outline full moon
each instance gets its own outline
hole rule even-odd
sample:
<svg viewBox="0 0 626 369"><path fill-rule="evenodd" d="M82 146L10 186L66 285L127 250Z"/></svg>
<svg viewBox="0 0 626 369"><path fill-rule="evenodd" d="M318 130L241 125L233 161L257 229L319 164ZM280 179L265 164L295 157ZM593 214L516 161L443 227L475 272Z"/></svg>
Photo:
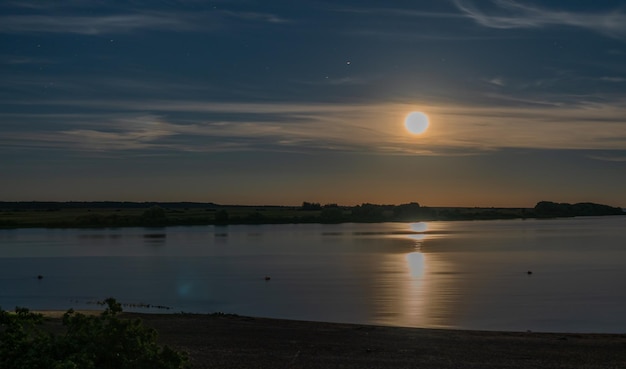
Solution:
<svg viewBox="0 0 626 369"><path fill-rule="evenodd" d="M429 125L429 120L427 115L421 112L412 112L408 114L405 120L405 126L408 131L413 134L419 134L424 133L427 129Z"/></svg>

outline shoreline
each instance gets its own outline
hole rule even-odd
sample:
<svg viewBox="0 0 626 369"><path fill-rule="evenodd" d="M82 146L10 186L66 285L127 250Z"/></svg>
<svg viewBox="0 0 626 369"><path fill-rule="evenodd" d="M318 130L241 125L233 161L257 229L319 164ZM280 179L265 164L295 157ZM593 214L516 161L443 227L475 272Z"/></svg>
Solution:
<svg viewBox="0 0 626 369"><path fill-rule="evenodd" d="M281 206L221 205L213 203L184 203L150 202L142 203L110 202L0 202L0 229L41 228L99 228L154 227L207 225L221 226L236 225L289 224L325 224L403 222L474 220L538 219L557 218L566 218L580 216L599 216L626 215L622 208L588 202L572 204L540 201L533 207L451 207L423 206L415 202L397 205L383 205L366 203L346 206L334 204L304 203L300 206Z"/></svg>
<svg viewBox="0 0 626 369"><path fill-rule="evenodd" d="M174 316L205 318L228 318L237 319L281 321L309 323L312 324L348 325L370 327L381 327L395 329L411 329L441 331L476 332L493 333L509 333L558 334L563 335L626 336L626 327L621 331L596 331L552 330L515 329L479 328L475 328L455 326L420 326L386 325L382 323L353 321L311 320L296 318L289 318L266 316L240 315L236 313L214 312L193 312L177 311L165 312L158 310L146 311L132 310L123 310L118 316L131 319L138 318L140 319L155 320L150 317L164 318ZM53 309L29 309L30 312L40 314L49 319L60 319L70 308L65 310ZM76 308L71 308L74 312L89 316L100 315L105 309ZM14 310L9 309L10 312Z"/></svg>
<svg viewBox="0 0 626 369"><path fill-rule="evenodd" d="M413 328L261 318L224 314L162 314L122 312L121 318L141 319L146 326L156 329L159 334L159 342L188 353L194 368L399 368L526 368L531 367L554 368L617 368L626 366L626 334L505 332L446 329ZM50 324L60 324L61 311L44 311Z"/></svg>

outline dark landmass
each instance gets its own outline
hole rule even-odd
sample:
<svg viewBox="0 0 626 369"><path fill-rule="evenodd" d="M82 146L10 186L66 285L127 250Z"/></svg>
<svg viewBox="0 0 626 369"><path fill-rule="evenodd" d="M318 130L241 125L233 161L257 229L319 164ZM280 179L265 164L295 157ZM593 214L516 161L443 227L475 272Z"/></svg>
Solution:
<svg viewBox="0 0 626 369"><path fill-rule="evenodd" d="M585 216L619 215L625 214L621 208L598 204L585 202L585 203L570 204L566 203L557 203L546 201L541 201L535 206L534 211L537 217L562 217Z"/></svg>
<svg viewBox="0 0 626 369"><path fill-rule="evenodd" d="M345 223L406 222L444 220L479 220L529 218L544 218L588 216L622 215L626 214L621 208L591 203L570 204L541 201L533 208L430 207L422 206L416 202L398 205L382 205L365 203L357 206L346 206L305 202L300 206L266 206L220 205L213 203L181 202L0 202L0 228L18 228L33 227L56 228L100 227L125 227L134 226L153 227L191 225L266 224L311 223Z"/></svg>
<svg viewBox="0 0 626 369"><path fill-rule="evenodd" d="M155 328L159 333L159 342L188 353L193 368L378 368L382 369L397 368L484 368L583 368L592 369L623 368L626 361L626 335L537 333L527 332L494 332L405 328L254 318L220 314L205 315L187 314L143 314L124 313L125 317L140 318L146 326ZM49 323L61 326L58 319Z"/></svg>

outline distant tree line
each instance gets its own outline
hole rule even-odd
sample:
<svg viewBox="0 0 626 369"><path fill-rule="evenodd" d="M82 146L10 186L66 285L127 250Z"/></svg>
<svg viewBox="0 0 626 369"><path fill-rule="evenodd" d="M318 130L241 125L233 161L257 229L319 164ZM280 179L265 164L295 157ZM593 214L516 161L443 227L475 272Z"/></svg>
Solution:
<svg viewBox="0 0 626 369"><path fill-rule="evenodd" d="M592 203L582 203L572 204L541 201L533 208L495 208L425 207L416 202L397 205L385 205L366 203L354 206L346 206L305 202L299 207L264 206L260 207L246 206L225 206L209 203L201 207L199 203L117 203L113 202L63 203L22 202L18 203L0 202L0 227L5 228L30 227L127 227L131 226L154 227L185 225L267 224L310 223L339 223L352 222L363 223L386 222L404 222L438 220L480 220L499 219L618 215L625 214L621 208ZM82 204L85 213L68 219L60 216L66 213L60 212L57 218L43 215L39 210L48 211L52 209L78 209L78 204ZM99 213L96 209L108 209L111 204L126 204L125 208L115 208L114 212ZM27 212L32 219L25 223L21 219L20 211ZM121 209L135 209L126 212Z"/></svg>
<svg viewBox="0 0 626 369"><path fill-rule="evenodd" d="M566 203L558 203L547 201L540 201L534 208L535 217L545 218L550 217L564 217L587 216L623 215L624 211L618 207L613 207L606 205L591 203L588 202L572 204Z"/></svg>
<svg viewBox="0 0 626 369"><path fill-rule="evenodd" d="M18 201L14 202L4 201L0 201L0 210L33 210L52 211L64 209L83 209L87 208L94 209L143 209L156 206L166 209L178 209L182 208L193 209L202 209L210 207L218 207L219 205L212 203L190 202L127 202L105 201L77 202L73 201L67 202L26 201Z"/></svg>

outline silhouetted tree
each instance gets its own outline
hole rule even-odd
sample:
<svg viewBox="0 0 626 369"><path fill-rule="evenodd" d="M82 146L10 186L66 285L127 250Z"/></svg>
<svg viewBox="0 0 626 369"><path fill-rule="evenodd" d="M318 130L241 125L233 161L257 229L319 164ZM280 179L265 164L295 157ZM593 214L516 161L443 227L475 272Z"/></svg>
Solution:
<svg viewBox="0 0 626 369"><path fill-rule="evenodd" d="M376 222L385 220L384 211L391 207L380 205L365 203L364 204L356 206L352 209L352 218L354 221L367 222Z"/></svg>
<svg viewBox="0 0 626 369"><path fill-rule="evenodd" d="M321 208L321 207L320 203L315 203L303 202L301 208L301 210L320 210Z"/></svg>
<svg viewBox="0 0 626 369"><path fill-rule="evenodd" d="M546 201L542 201L537 203L534 209L536 217L560 217L583 216L623 215L624 213L620 207L613 207L606 205L591 203L578 203L573 205L566 203L557 203Z"/></svg>
<svg viewBox="0 0 626 369"><path fill-rule="evenodd" d="M398 220L408 221L415 220L419 218L423 215L422 209L419 204L415 202L411 202L411 203L399 205L394 208L394 218Z"/></svg>

